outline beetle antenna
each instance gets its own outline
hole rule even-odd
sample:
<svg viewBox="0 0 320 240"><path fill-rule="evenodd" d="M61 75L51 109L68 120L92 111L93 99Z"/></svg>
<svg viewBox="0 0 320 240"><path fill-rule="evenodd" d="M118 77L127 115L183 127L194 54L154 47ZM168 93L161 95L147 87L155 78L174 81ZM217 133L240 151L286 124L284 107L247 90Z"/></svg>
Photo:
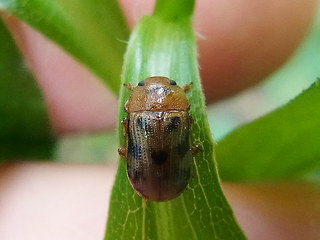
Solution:
<svg viewBox="0 0 320 240"><path fill-rule="evenodd" d="M123 86L132 91L134 88L134 86L130 83L124 83Z"/></svg>

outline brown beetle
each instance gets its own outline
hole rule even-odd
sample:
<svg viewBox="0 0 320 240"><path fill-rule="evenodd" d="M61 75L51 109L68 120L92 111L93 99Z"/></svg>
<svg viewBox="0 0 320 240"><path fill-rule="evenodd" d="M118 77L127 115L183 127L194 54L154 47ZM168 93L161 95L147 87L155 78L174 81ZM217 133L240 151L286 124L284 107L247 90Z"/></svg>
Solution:
<svg viewBox="0 0 320 240"><path fill-rule="evenodd" d="M156 201L164 201L172 199L180 195L187 186L190 176L190 170L192 162L192 157L190 141L190 131L192 119L188 112L190 107L184 91L189 90L189 85L183 88L179 87L176 82L165 77L156 76L148 78L141 82L134 88L130 83L125 86L133 91L125 105L125 110L128 115L122 122L123 130L125 138L125 146L118 149L120 156L126 158L127 174L131 184L137 193L145 199Z"/></svg>

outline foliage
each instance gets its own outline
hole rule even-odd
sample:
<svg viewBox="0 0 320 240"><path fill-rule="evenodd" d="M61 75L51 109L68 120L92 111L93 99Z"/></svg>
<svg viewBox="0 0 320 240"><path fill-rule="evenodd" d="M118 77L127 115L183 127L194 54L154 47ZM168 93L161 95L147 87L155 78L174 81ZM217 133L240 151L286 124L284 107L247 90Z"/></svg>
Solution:
<svg viewBox="0 0 320 240"><path fill-rule="evenodd" d="M51 157L54 144L54 140L51 134L47 113L40 91L29 71L28 71L18 50L14 44L12 39L0 18L0 51L1 55L0 68L0 114L1 118L0 125L0 162L9 158L47 158Z"/></svg>
<svg viewBox="0 0 320 240"><path fill-rule="evenodd" d="M265 116L235 130L219 142L217 150L217 156L219 160L219 168L222 178L230 181L258 181L300 178L309 173L320 169L320 163L318 160L320 156L320 112L316 110L320 108L320 80L317 80L314 84L289 103Z"/></svg>
<svg viewBox="0 0 320 240"><path fill-rule="evenodd" d="M129 91L119 87L124 83L137 83L147 77L158 75L170 77L180 85L192 83L192 87L187 96L191 105L190 113L195 120L192 132L192 140L202 146L203 151L194 158L194 175L187 190L177 199L162 203L146 202L135 194L126 177L124 159L121 160L112 194L106 235L106 239L129 239L245 239L221 190L215 159L215 145L212 140L207 119L198 68L195 41L191 25L191 17L194 5L194 0L180 1L158 0L153 15L142 18L131 35L124 61L121 84L119 78L128 35L128 31L118 5L116 1L88 0L75 1L51 0L46 1L34 0L0 0L0 8L28 23L58 44L102 79L115 94L120 94L119 122L125 116L122 107L129 95ZM308 89L284 106L265 116L235 130L219 142L216 151L221 179L236 181L261 181L303 178L310 176L319 181L320 133L319 120L320 84L318 80ZM0 21L0 117L0 160L12 158L49 158L53 152L55 140L52 136L44 103L40 92L32 76L26 67L4 24ZM121 143L123 143L122 131L118 127Z"/></svg>

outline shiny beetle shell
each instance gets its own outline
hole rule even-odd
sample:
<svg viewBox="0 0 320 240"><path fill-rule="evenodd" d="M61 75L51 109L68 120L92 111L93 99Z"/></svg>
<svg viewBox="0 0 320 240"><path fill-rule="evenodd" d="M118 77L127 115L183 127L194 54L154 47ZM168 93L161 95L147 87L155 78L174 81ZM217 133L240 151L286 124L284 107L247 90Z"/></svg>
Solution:
<svg viewBox="0 0 320 240"><path fill-rule="evenodd" d="M119 149L120 155L126 158L127 172L128 177L132 186L139 195L145 199L156 201L164 201L172 199L180 195L187 186L190 176L190 171L192 160L192 154L190 148L190 130L192 119L188 112L189 108L189 104L185 94L185 89L177 86L175 82L165 77L150 77L139 83L137 87L128 86L132 91L129 99L125 105L125 110L129 115L122 121L125 139L125 146Z"/></svg>

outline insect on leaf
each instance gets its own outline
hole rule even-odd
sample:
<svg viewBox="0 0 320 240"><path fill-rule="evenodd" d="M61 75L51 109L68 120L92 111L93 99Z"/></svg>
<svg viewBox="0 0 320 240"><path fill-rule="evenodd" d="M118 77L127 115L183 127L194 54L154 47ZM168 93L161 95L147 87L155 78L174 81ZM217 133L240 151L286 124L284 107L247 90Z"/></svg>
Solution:
<svg viewBox="0 0 320 240"><path fill-rule="evenodd" d="M192 83L191 90L186 94L191 106L190 113L194 120L192 131L192 141L200 144L203 150L193 158L193 175L189 183L188 189L177 198L166 202L160 202L145 201L135 193L127 178L125 164L125 160L121 159L112 193L105 239L150 239L154 240L183 239L246 239L235 219L231 209L222 192L216 169L214 154L214 145L207 120L203 94L198 69L195 40L190 17L193 7L194 1L158 1L153 15L142 18L131 35L125 58L122 77L123 83L136 85L141 81L150 76L165 76L175 81L177 85L181 86ZM126 116L123 107L130 94L128 89L122 87L120 101L119 122ZM121 127L119 124L119 133L122 145L124 140ZM184 5L184 9L179 9L179 5Z"/></svg>

